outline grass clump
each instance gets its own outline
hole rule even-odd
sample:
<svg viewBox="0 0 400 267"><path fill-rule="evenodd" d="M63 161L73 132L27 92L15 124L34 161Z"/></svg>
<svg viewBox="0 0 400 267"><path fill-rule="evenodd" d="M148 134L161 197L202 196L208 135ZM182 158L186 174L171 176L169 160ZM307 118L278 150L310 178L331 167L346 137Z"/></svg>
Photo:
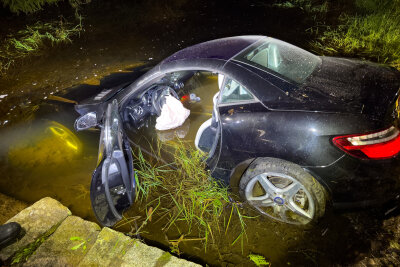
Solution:
<svg viewBox="0 0 400 267"><path fill-rule="evenodd" d="M299 8L305 11L306 13L311 14L321 13L325 14L328 10L328 1L326 0L287 0L285 1L278 1L278 2L274 4L274 6L284 8Z"/></svg>
<svg viewBox="0 0 400 267"><path fill-rule="evenodd" d="M34 254L39 246L47 240L56 230L60 224L61 223L59 223L50 228L48 231L24 248L21 249L15 253L11 260L11 265L17 264L21 265L28 260L28 258Z"/></svg>
<svg viewBox="0 0 400 267"><path fill-rule="evenodd" d="M3 6L5 7L9 7L10 11L17 14L21 12L25 13L25 14L37 12L37 11L42 10L43 6L47 4L51 5L56 3L60 1L61 0L0 0L3 2Z"/></svg>
<svg viewBox="0 0 400 267"><path fill-rule="evenodd" d="M270 266L270 262L267 261L264 256L256 254L251 254L248 256L251 261L257 266L259 267L260 266Z"/></svg>
<svg viewBox="0 0 400 267"><path fill-rule="evenodd" d="M358 0L355 4L355 10L354 14L344 14L339 19L339 26L335 27L326 27L322 34L311 45L313 50L320 54L329 55L335 55L354 56L361 57L392 65L400 69L400 0Z"/></svg>
<svg viewBox="0 0 400 267"><path fill-rule="evenodd" d="M186 241L204 241L206 250L207 243L215 238L215 234L226 234L233 218L239 221L241 231L232 244L236 243L239 239L243 240L245 233L245 225L244 218L249 218L241 214L238 204L231 202L227 186L222 185L212 178L206 168L203 153L180 142L172 142L167 145L163 145L156 153L160 156L163 152L173 156L174 162L170 164L160 164L160 160L145 159L140 150L137 154L136 170L137 194L137 200L146 201L147 207L153 207L157 202L155 210L151 209L151 218L156 214L161 218L168 217L167 223L163 226L163 231L167 232L172 226L176 227L181 234L179 239L170 241L174 252L179 254L178 243ZM192 234L198 235L198 238L191 238L187 239L184 237ZM144 223L148 223L149 215Z"/></svg>
<svg viewBox="0 0 400 267"><path fill-rule="evenodd" d="M72 36L79 35L82 28L81 22L77 25L76 25L60 20L62 21L55 21L46 23L36 22L34 25L28 26L24 29L19 31L15 34L9 35L0 46L0 74L4 74L13 63L18 59L24 58L30 55L38 54L38 53L46 48L65 43L70 43Z"/></svg>
<svg viewBox="0 0 400 267"><path fill-rule="evenodd" d="M9 8L11 12L19 14L21 12L27 14L28 14L37 12L44 9L42 8L47 5L52 5L57 3L61 1L62 0L1 0L1 3L2 1L4 7L8 7ZM92 0L69 0L69 4L75 9L79 9L82 4L86 4L90 2Z"/></svg>

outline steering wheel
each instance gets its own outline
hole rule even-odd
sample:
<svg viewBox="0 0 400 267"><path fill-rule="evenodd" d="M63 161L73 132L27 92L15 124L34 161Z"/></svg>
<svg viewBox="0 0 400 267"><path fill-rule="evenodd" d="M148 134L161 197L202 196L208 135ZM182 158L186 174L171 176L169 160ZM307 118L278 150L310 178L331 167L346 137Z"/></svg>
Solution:
<svg viewBox="0 0 400 267"><path fill-rule="evenodd" d="M162 107L165 103L166 101L165 97L169 95L173 96L174 97L179 100L179 99L178 95L174 89L168 86L160 86L152 92L152 105L157 116L160 116Z"/></svg>

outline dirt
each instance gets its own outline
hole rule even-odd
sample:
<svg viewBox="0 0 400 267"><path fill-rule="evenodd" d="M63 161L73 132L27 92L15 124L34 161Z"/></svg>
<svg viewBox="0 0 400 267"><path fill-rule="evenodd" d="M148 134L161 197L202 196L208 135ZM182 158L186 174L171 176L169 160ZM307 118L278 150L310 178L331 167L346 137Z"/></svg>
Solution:
<svg viewBox="0 0 400 267"><path fill-rule="evenodd" d="M22 210L29 206L28 205L28 204L13 198L0 193L0 225L4 224L6 221L14 216Z"/></svg>
<svg viewBox="0 0 400 267"><path fill-rule="evenodd" d="M383 221L382 226L379 233L375 238L370 240L370 251L367 253L358 255L358 260L354 264L354 266L400 266L400 216L395 216L390 218Z"/></svg>

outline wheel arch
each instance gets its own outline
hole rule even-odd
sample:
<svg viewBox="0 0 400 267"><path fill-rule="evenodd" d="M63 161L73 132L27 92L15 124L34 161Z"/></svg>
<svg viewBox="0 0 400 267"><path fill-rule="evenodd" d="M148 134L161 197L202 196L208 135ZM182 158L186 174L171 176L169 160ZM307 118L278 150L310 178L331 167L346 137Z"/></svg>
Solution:
<svg viewBox="0 0 400 267"><path fill-rule="evenodd" d="M243 175L251 164L258 158L250 158L248 159L243 161L236 165L232 170L230 176L230 182L229 184L233 192L239 192L239 186L240 180Z"/></svg>

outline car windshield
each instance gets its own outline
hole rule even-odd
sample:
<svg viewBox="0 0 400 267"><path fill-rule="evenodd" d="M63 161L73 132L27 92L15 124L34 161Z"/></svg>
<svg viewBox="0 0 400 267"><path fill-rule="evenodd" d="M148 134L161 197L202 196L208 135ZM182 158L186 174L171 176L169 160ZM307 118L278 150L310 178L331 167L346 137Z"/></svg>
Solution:
<svg viewBox="0 0 400 267"><path fill-rule="evenodd" d="M288 44L288 43L271 38L267 38L266 41L259 45L251 48L238 55L235 59L265 70L271 70L290 80L294 81L298 83L303 83L305 79L309 76L320 63L321 59L317 56L298 47Z"/></svg>

